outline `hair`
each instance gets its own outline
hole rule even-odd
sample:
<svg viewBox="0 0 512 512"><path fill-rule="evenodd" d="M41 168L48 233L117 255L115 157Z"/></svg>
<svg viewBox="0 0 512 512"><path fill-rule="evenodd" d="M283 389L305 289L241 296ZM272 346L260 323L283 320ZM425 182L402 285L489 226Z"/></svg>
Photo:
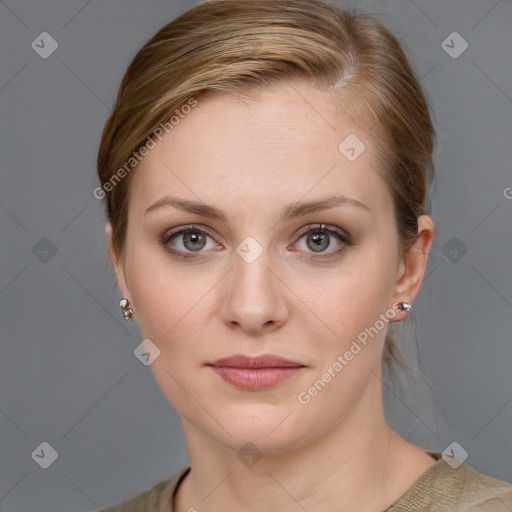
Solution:
<svg viewBox="0 0 512 512"><path fill-rule="evenodd" d="M234 95L270 88L274 84L291 84L303 81L331 94L337 114L349 116L358 129L370 139L376 150L379 172L392 193L399 251L402 258L418 237L418 216L431 213L426 190L434 177L433 152L435 134L425 94L397 38L370 13L360 13L320 0L213 0L193 7L160 29L137 53L127 69L120 86L114 108L104 127L98 153L97 168L108 219L113 227L112 244L118 259L124 262L130 186L134 171L126 173L126 162L136 169L135 155L156 138L158 127L171 127L168 119L206 91L219 91ZM403 368L407 367L391 335L387 333L383 363L392 358Z"/></svg>

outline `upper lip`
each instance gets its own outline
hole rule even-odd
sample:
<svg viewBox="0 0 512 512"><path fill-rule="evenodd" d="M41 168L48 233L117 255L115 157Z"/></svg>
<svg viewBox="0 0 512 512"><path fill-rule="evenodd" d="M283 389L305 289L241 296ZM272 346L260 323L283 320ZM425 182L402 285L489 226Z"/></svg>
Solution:
<svg viewBox="0 0 512 512"><path fill-rule="evenodd" d="M206 364L210 366L223 367L248 368L258 368L281 367L305 367L303 364L270 354L266 354L256 357L252 357L241 354L237 354L228 357L222 358L210 363Z"/></svg>

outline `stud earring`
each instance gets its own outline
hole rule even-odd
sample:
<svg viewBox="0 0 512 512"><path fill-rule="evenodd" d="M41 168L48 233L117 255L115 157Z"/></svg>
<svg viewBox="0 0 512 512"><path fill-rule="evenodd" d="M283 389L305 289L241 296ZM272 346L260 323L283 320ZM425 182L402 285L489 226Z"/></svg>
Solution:
<svg viewBox="0 0 512 512"><path fill-rule="evenodd" d="M408 312L412 309L412 304L411 304L407 302L402 302L398 303L398 309L400 310L404 310Z"/></svg>
<svg viewBox="0 0 512 512"><path fill-rule="evenodd" d="M122 298L119 303L120 308L121 308L124 319L124 320L129 321L133 321L132 317L133 313L133 309L128 307L129 302L127 298Z"/></svg>

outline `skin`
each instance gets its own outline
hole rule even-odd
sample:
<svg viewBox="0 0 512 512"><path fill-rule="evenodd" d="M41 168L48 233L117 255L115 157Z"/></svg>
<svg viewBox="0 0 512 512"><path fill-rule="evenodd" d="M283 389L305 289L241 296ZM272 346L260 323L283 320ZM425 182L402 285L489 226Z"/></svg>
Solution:
<svg viewBox="0 0 512 512"><path fill-rule="evenodd" d="M125 261L118 261L110 241L111 227L106 225L106 236L122 296L128 298L144 339L149 338L162 351L150 367L162 391L181 416L192 468L181 484L174 501L175 511L212 511L325 510L380 512L393 503L436 461L390 429L385 422L382 400L382 356L386 327L381 330L306 406L297 400L350 346L352 341L398 301L413 302L420 289L434 235L433 219L425 215L418 219L420 237L402 260L399 256L391 193L376 170L377 162L371 139L347 118L335 116L329 94L299 83L266 89L252 100L213 92L198 97L198 106L142 160L131 185ZM276 354L307 366L290 380L265 390L251 391L239 389L221 379L206 363L238 352L249 355ZM336 192L362 202L371 210L345 205L280 223L280 211L292 202L324 199ZM223 208L231 225L164 205L144 215L145 209L166 194ZM180 235L167 245L196 256L182 261L168 253L158 240L168 229L193 224L212 232L199 252ZM344 245L332 234L320 254L299 230L322 223L350 233L352 242L339 253L323 260L306 259L333 252ZM349 133L355 133L367 147L355 161L349 161L337 147ZM264 251L249 264L235 250L248 235L254 238ZM236 453L250 441L263 456L250 468L242 463ZM391 321L402 321L407 312L397 312Z"/></svg>

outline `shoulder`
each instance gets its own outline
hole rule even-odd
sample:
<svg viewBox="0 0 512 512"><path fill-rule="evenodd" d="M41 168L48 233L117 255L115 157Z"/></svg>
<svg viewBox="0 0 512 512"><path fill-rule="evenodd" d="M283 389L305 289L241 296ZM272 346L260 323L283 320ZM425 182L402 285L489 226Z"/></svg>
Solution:
<svg viewBox="0 0 512 512"><path fill-rule="evenodd" d="M426 471L405 494L386 511L395 512L512 512L512 484L483 473L479 472L466 463L462 463L454 467L443 459L440 452L431 452L438 461Z"/></svg>
<svg viewBox="0 0 512 512"><path fill-rule="evenodd" d="M100 512L172 512L172 499L176 489L180 481L190 471L190 465L176 474L171 478L160 482L149 489L132 497L100 509Z"/></svg>
<svg viewBox="0 0 512 512"><path fill-rule="evenodd" d="M461 506L460 510L466 512L508 512L512 511L512 484L483 473L479 472L470 466L464 464L462 478L460 478L459 491Z"/></svg>
<svg viewBox="0 0 512 512"><path fill-rule="evenodd" d="M162 502L162 497L166 492L172 479L162 481L151 488L137 495L101 509L101 512L142 512L148 510L161 510L156 508L157 503Z"/></svg>

